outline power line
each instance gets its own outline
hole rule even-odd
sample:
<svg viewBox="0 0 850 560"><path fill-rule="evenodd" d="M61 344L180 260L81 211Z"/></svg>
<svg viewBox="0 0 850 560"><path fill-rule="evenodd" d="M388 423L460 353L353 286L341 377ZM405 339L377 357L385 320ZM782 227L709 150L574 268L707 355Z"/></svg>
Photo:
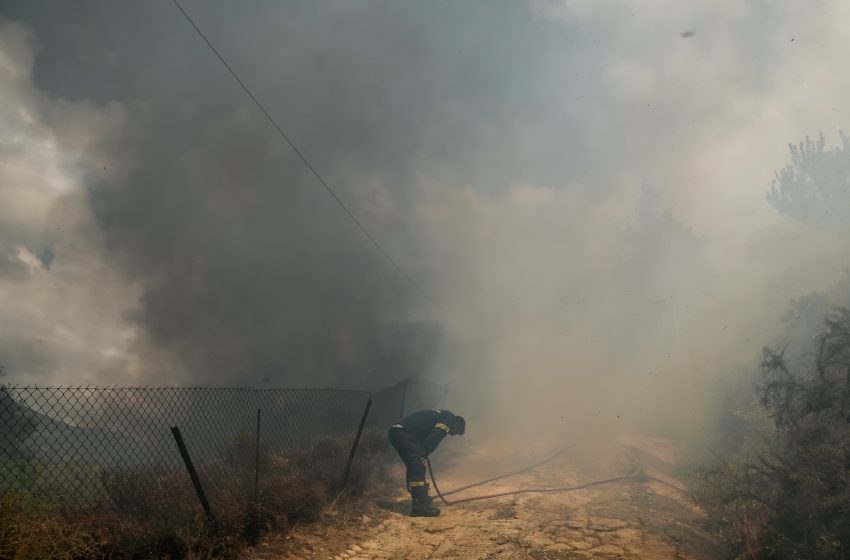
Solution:
<svg viewBox="0 0 850 560"><path fill-rule="evenodd" d="M378 251L409 284L431 303L438 307L437 301L421 288L384 249L326 182L282 129L250 90L226 61L177 0L171 0L209 48L267 119L278 133L282 137L333 199L350 218Z"/></svg>

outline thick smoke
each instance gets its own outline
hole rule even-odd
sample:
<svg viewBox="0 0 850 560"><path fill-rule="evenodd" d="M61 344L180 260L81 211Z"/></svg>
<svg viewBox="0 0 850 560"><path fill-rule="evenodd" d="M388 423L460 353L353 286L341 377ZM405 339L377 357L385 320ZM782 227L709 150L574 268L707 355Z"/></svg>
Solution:
<svg viewBox="0 0 850 560"><path fill-rule="evenodd" d="M121 317L136 294L133 285L103 257L104 238L89 208L85 186L87 178L105 164L106 146L120 136L125 114L119 105L99 106L53 99L33 86L31 79L36 41L24 26L0 20L0 161L0 365L6 378L1 382L32 383L133 382L135 371L128 349L135 330Z"/></svg>
<svg viewBox="0 0 850 560"><path fill-rule="evenodd" d="M79 154L77 209L96 240L85 276L61 279L57 271L73 254L46 239L44 229L5 229L2 247L27 247L31 269L68 289L110 279L124 297L92 302L91 309L111 310L108 332L125 332L117 352L141 383L175 383L375 386L423 372L451 384L451 407L504 427L598 425L618 429L664 425L668 432L708 420L708 394L720 378L754 363L761 345L777 339L790 301L834 290L844 274L844 234L795 219L794 202L767 196L773 174L789 162L787 144L824 130L828 143L850 118L845 99L850 80L843 69L849 13L838 0L808 5L727 0L720 2L537 0L526 3L256 3L249 6L185 2L188 10L305 154L400 264L440 303L433 307L388 266L316 182L169 3L6 4L4 14L30 30L41 47L34 63L6 40L3 55L36 74L21 79L20 103L39 97L67 112L80 106L111 125L86 127L99 141ZM53 364L34 365L35 355L9 360L9 374L53 375ZM6 299L42 289L20 275L2 287ZM6 324L1 344L29 336Z"/></svg>

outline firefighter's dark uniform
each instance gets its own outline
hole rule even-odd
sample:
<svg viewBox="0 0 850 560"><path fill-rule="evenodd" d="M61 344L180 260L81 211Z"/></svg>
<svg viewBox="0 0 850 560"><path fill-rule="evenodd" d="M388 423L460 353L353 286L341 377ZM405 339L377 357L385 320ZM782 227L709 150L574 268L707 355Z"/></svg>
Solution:
<svg viewBox="0 0 850 560"><path fill-rule="evenodd" d="M423 410L409 415L389 429L389 440L403 461L407 469L406 478L408 490L413 500L413 509L412 514L416 514L417 508L424 507L427 511L432 501L428 494L428 486L426 482L426 471L424 457L431 454L455 424L456 415L446 410Z"/></svg>

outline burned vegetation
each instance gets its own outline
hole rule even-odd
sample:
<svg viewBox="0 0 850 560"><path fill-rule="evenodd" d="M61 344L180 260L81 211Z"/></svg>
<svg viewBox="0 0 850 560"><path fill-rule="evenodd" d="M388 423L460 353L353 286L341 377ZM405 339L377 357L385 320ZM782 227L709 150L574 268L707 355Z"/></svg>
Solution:
<svg viewBox="0 0 850 560"><path fill-rule="evenodd" d="M761 412L772 421L770 429L746 440L732 458L724 458L712 467L696 470L694 478L694 493L697 501L708 511L710 523L725 536L731 550L747 558L835 560L850 556L850 309L837 310L828 318L811 351L795 357L787 356L785 347L762 350L762 384L758 387Z"/></svg>

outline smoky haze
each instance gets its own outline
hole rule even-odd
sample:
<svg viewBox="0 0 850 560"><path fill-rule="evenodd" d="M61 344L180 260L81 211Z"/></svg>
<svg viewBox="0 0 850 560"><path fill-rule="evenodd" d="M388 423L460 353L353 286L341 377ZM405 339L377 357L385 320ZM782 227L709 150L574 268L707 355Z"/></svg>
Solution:
<svg viewBox="0 0 850 560"><path fill-rule="evenodd" d="M542 425L555 432L589 424L615 429L663 425L669 432L711 421L710 394L721 380L755 363L761 345L777 341L790 303L809 294L835 294L848 263L844 250L846 205L830 205L830 228L817 219L818 208L793 211L805 201L768 198L774 172L791 162L787 145L824 131L828 146L841 145L837 131L850 120L843 64L850 12L838 0L806 5L728 0L702 3L543 1L491 3L338 2L222 4L185 2L186 9L315 167L406 272L440 303L432 306L396 273L317 183L170 3L2 3L3 131L3 197L21 202L0 207L0 293L7 311L0 325L0 358L13 382L378 387L413 374L448 382L451 408L501 431Z"/></svg>

